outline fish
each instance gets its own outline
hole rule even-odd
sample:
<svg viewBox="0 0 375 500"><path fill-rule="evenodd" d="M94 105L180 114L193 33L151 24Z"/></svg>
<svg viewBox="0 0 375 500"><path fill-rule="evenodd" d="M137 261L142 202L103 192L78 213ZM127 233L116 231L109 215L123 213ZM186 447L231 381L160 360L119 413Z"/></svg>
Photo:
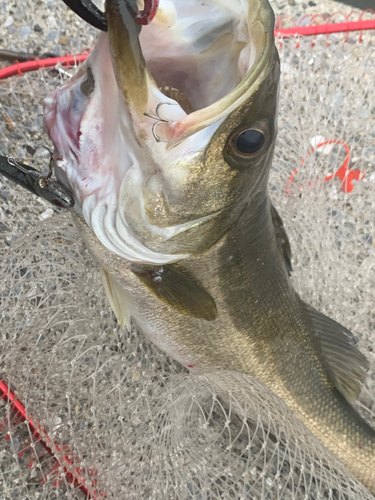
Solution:
<svg viewBox="0 0 375 500"><path fill-rule="evenodd" d="M375 494L375 432L354 408L368 369L368 359L358 350L355 336L346 328L304 302L293 287L291 247L284 224L268 194L267 185L275 147L280 65L274 38L274 14L267 0L198 1L194 0L161 0L154 20L142 29L137 20L138 6L135 0L107 0L105 6L106 32L101 33L89 57L70 80L46 98L44 105L44 125L55 146L56 176L73 194L75 201L74 218L80 234L101 270L104 289L120 325L130 328L133 323L159 348L196 374L214 370L230 370L252 376L273 391L321 442L353 475Z"/></svg>

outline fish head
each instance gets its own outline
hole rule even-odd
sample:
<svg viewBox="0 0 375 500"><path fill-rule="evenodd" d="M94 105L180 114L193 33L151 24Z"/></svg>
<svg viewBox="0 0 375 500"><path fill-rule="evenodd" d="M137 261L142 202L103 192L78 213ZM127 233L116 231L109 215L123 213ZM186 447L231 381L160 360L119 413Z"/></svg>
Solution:
<svg viewBox="0 0 375 500"><path fill-rule="evenodd" d="M90 56L72 79L45 100L45 126L56 147L56 162L59 179L74 192L77 209L102 243L110 250L130 261L163 264L180 260L206 251L230 229L247 206L265 191L275 143L279 74L279 62L273 34L274 14L267 0L245 0L198 2L194 0L160 0L158 13L151 24L141 29L137 22L138 7L135 0L106 0L107 33L102 33Z"/></svg>

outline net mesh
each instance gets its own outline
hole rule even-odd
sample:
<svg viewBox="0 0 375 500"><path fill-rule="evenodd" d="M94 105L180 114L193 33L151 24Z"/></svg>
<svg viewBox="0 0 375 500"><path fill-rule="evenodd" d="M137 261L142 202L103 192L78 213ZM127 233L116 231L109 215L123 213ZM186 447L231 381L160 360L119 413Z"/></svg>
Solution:
<svg viewBox="0 0 375 500"><path fill-rule="evenodd" d="M0 215L4 230L0 291L1 319L0 377L4 383L0 405L0 497L6 499L74 499L93 498L140 499L368 499L373 498L319 443L278 398L256 381L244 375L224 372L193 376L147 341L134 324L131 331L120 330L105 298L98 271L77 235L68 215L55 213L42 223L47 206L2 179L2 192L9 190L9 196ZM293 249L293 284L305 300L352 330L359 337L359 345L370 361L370 371L356 407L375 426L375 316L373 305L375 282L375 247L373 242L375 215L375 139L374 36L368 32L360 44L358 34L323 37L277 41L282 63L278 136L274 163L270 179L270 194L284 221ZM1 84L0 133L2 152L25 158L28 149L47 139L41 132L41 100L50 88L60 85L66 74L54 68L11 79ZM344 176L324 179L344 167ZM350 163L344 145L335 141L343 141L351 149ZM366 175L351 182L359 169Z"/></svg>

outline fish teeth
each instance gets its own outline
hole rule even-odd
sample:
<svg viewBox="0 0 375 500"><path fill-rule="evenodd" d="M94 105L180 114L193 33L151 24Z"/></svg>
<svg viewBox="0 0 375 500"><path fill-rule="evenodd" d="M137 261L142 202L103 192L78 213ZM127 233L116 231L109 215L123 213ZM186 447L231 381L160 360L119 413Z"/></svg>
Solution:
<svg viewBox="0 0 375 500"><path fill-rule="evenodd" d="M185 93L176 88L170 86L166 84L162 84L164 85L159 86L159 90L167 97L176 101L187 114L193 113L193 108L188 98Z"/></svg>

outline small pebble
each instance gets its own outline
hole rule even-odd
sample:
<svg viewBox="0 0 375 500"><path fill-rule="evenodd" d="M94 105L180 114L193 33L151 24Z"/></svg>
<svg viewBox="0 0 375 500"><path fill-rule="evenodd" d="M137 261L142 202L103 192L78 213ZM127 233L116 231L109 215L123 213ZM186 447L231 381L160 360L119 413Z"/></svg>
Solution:
<svg viewBox="0 0 375 500"><path fill-rule="evenodd" d="M39 220L45 220L53 216L54 213L52 209L49 208L39 216Z"/></svg>
<svg viewBox="0 0 375 500"><path fill-rule="evenodd" d="M58 38L60 33L59 30L51 30L45 37L47 41L54 41Z"/></svg>
<svg viewBox="0 0 375 500"><path fill-rule="evenodd" d="M4 223L0 222L0 231L1 233L5 233L10 232L10 228L6 225Z"/></svg>
<svg viewBox="0 0 375 500"><path fill-rule="evenodd" d="M51 28L56 28L57 26L56 20L54 16L49 16L48 19L48 23Z"/></svg>
<svg viewBox="0 0 375 500"><path fill-rule="evenodd" d="M28 26L24 26L22 27L21 27L18 33L21 39L27 41L31 33L31 28Z"/></svg>
<svg viewBox="0 0 375 500"><path fill-rule="evenodd" d="M12 25L7 27L7 33L8 35L12 35L12 34L16 33L16 28L12 23ZM12 46L11 49L12 50L14 50Z"/></svg>
<svg viewBox="0 0 375 500"><path fill-rule="evenodd" d="M4 28L8 28L9 27L13 24L14 20L12 16L9 16L6 20L3 25Z"/></svg>
<svg viewBox="0 0 375 500"><path fill-rule="evenodd" d="M0 142L0 154L3 155L8 155L8 153L9 149L7 144L1 144Z"/></svg>
<svg viewBox="0 0 375 500"><path fill-rule="evenodd" d="M52 53L56 56L60 56L62 52L62 48L60 44L58 45L57 45L53 48Z"/></svg>
<svg viewBox="0 0 375 500"><path fill-rule="evenodd" d="M9 116L5 117L6 126L9 131L12 131L14 128L14 124L13 126L12 120Z"/></svg>
<svg viewBox="0 0 375 500"><path fill-rule="evenodd" d="M16 157L19 158L26 158L27 154L26 155L26 150L21 147L18 146L16 149Z"/></svg>
<svg viewBox="0 0 375 500"><path fill-rule="evenodd" d="M4 200L6 202L10 201L9 200L10 195L10 191L8 190L1 190L0 193L0 198Z"/></svg>

